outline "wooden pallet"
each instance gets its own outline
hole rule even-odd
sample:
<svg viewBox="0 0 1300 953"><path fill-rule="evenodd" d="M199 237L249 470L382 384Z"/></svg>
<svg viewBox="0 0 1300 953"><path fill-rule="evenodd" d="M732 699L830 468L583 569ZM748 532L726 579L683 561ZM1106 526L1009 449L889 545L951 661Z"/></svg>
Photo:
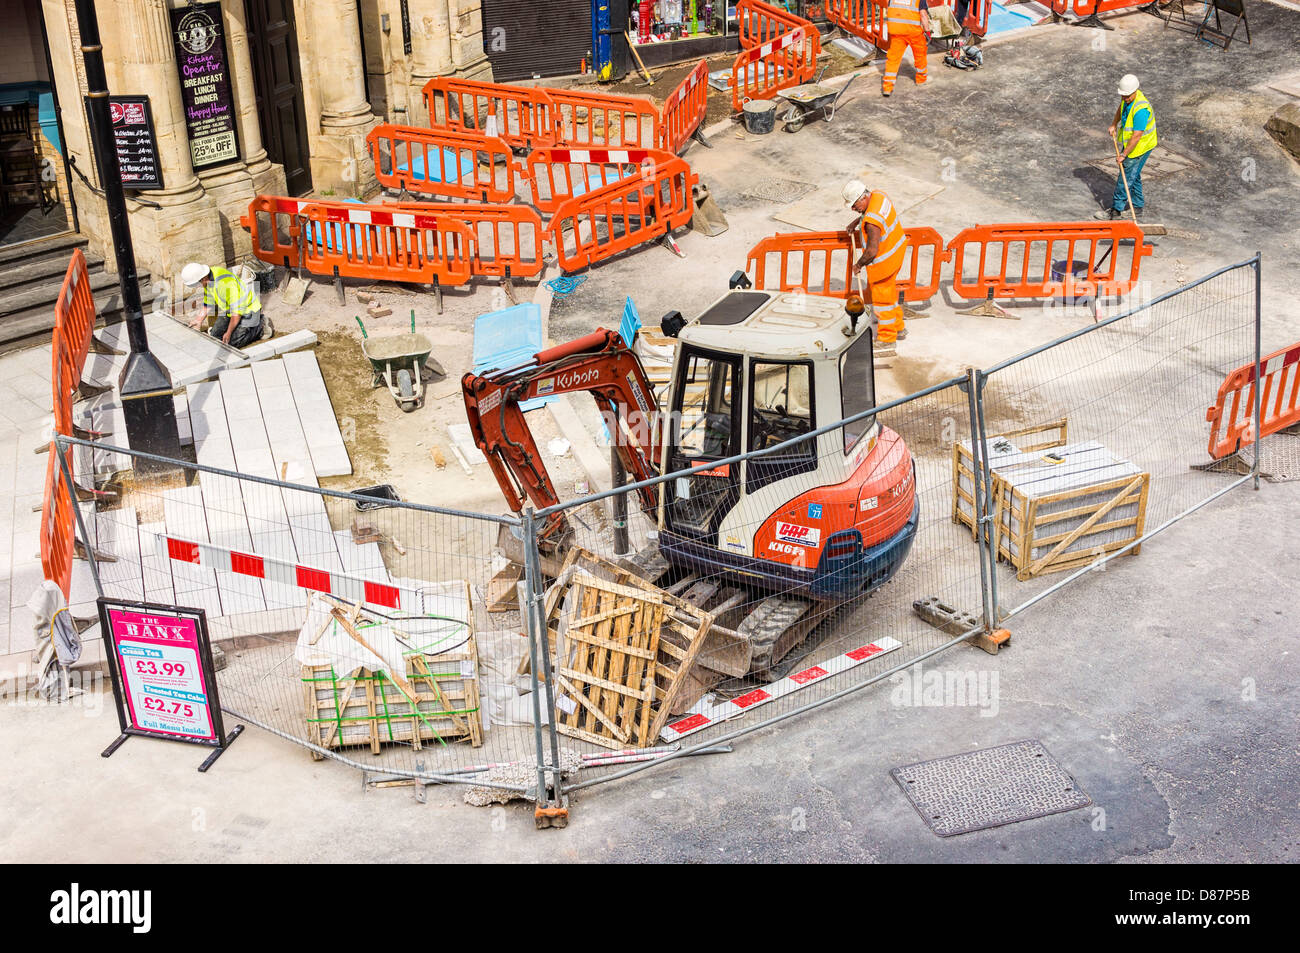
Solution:
<svg viewBox="0 0 1300 953"><path fill-rule="evenodd" d="M714 614L656 586L620 564L575 546L567 555L561 576L579 569L624 586L631 586L656 595L665 607L659 638L655 672L653 715L649 736L654 739L672 715L678 714L694 702L702 690L689 697L700 673L696 662L714 624ZM550 644L554 648L558 634L559 609L565 592L562 587L553 586L547 595L543 613L548 625Z"/></svg>
<svg viewBox="0 0 1300 953"><path fill-rule="evenodd" d="M556 729L562 734L614 748L649 744L660 632L664 615L663 600L650 591L610 582L579 569L569 582L567 603L571 611L556 667Z"/></svg>
<svg viewBox="0 0 1300 953"><path fill-rule="evenodd" d="M1041 574L1082 568L1109 552L1125 547L1143 535L1150 478L1149 473L1139 473L1096 484L1029 499L1005 481L997 480L994 492L994 528L996 549L999 558L1017 569L1017 579L1023 581ZM1078 500L1078 505L1046 512L1046 508ZM1117 510L1134 507L1132 514L1114 515ZM1060 524L1081 519L1077 525L1069 530ZM1139 545L1129 550L1128 555L1138 555ZM1046 548L1047 552L1035 557L1035 552Z"/></svg>
<svg viewBox="0 0 1300 953"><path fill-rule="evenodd" d="M973 537L978 538L974 492L976 483L972 450L958 441L953 444L952 467L952 522L969 526ZM999 439L1006 439L1015 445L1021 453L1030 453L1062 446L1067 443L1068 418L1063 417L1055 421L987 436L986 445L991 445ZM995 489L998 481L995 473L993 479ZM983 487L981 476L978 486ZM1033 442L1021 442L1027 439Z"/></svg>

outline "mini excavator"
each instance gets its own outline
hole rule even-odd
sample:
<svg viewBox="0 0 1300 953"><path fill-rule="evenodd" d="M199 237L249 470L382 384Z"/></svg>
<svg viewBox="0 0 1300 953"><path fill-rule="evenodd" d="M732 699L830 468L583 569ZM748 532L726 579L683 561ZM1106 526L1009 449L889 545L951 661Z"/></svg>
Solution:
<svg viewBox="0 0 1300 953"><path fill-rule="evenodd" d="M537 353L527 365L461 379L470 428L515 513L530 503L540 509L560 503L520 404L537 397L588 391L603 414L624 468L637 483L665 474L694 470L634 491L644 512L657 526L653 545L629 559L641 574L707 609L752 645L750 673L762 676L840 605L871 593L891 579L910 551L920 518L913 459L902 438L871 415L801 441L797 438L875 407L872 328L858 319L866 307L856 295L846 301L803 293L732 289L690 322L670 311L660 328L676 342L665 415L660 413L655 391L638 356L615 331L604 329ZM539 543L554 554L572 545L572 528L561 510L540 523ZM727 459L752 451L769 452L738 461Z"/></svg>

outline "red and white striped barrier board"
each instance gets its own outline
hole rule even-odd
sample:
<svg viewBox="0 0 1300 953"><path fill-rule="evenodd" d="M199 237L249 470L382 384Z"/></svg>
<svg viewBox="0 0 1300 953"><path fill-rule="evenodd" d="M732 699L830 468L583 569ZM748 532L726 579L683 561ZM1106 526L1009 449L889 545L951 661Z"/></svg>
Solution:
<svg viewBox="0 0 1300 953"><path fill-rule="evenodd" d="M795 43L802 41L805 37L805 32L803 28L798 28L774 40L741 52L738 58L745 62L750 62L754 60L770 57L774 52L783 50Z"/></svg>
<svg viewBox="0 0 1300 953"><path fill-rule="evenodd" d="M672 157L661 150L639 149L610 150L606 149L569 149L553 148L547 151L551 161L580 164L620 164L639 163L648 158L655 160L661 157L666 159Z"/></svg>
<svg viewBox="0 0 1300 953"><path fill-rule="evenodd" d="M764 688L758 688L746 694L687 716L666 726L659 737L667 741L676 740L737 716L776 699L793 693L805 687L849 670L871 659L901 647L901 642L889 637L884 637L822 663L792 674Z"/></svg>
<svg viewBox="0 0 1300 953"><path fill-rule="evenodd" d="M418 591L413 588L365 579L265 556L243 553L207 543L171 536L158 535L159 553L174 561L187 563L219 572L241 575L333 595L350 602L358 602L415 612L420 611Z"/></svg>

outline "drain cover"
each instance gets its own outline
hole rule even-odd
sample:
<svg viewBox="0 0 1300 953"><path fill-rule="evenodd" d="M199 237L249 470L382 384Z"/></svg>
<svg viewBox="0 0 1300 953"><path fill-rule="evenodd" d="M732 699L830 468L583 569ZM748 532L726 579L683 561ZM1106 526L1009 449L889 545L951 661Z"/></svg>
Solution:
<svg viewBox="0 0 1300 953"><path fill-rule="evenodd" d="M1156 181L1174 174L1199 168L1198 164L1191 159L1163 148L1152 154L1143 168L1141 176L1143 182ZM1113 154L1102 158L1087 160L1088 164L1112 176L1117 175L1118 167Z"/></svg>
<svg viewBox="0 0 1300 953"><path fill-rule="evenodd" d="M897 768L890 772L913 805L935 834L945 837L1004 825L1088 806L1092 801L1038 740L1028 740Z"/></svg>
<svg viewBox="0 0 1300 953"><path fill-rule="evenodd" d="M814 184L798 180L769 176L759 176L742 185L739 190L740 196L756 201L777 202L788 204L816 188Z"/></svg>

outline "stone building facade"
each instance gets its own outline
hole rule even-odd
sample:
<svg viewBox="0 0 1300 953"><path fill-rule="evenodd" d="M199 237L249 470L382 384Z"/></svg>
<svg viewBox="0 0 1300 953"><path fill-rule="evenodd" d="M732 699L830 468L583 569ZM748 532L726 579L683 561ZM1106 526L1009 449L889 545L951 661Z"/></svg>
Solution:
<svg viewBox="0 0 1300 953"><path fill-rule="evenodd" d="M236 263L250 252L249 238L238 222L258 193L368 197L377 189L365 147L366 134L380 121L420 125L427 120L420 89L432 77L447 74L490 80L492 71L483 50L480 0L223 0L198 4L185 0L98 0L97 9L111 95L148 96L164 183L163 189L127 193L138 267L160 278L175 276L185 261ZM105 208L97 193L98 184L83 105L85 76L73 0L8 0L23 8L23 23L9 24L21 38L8 38L30 54L0 64L0 87L32 77L47 80L55 96L66 169L57 170L74 203L80 232L89 239L91 250L111 259ZM238 145L238 159L196 169L178 59L174 11L218 12L225 43L228 91Z"/></svg>

